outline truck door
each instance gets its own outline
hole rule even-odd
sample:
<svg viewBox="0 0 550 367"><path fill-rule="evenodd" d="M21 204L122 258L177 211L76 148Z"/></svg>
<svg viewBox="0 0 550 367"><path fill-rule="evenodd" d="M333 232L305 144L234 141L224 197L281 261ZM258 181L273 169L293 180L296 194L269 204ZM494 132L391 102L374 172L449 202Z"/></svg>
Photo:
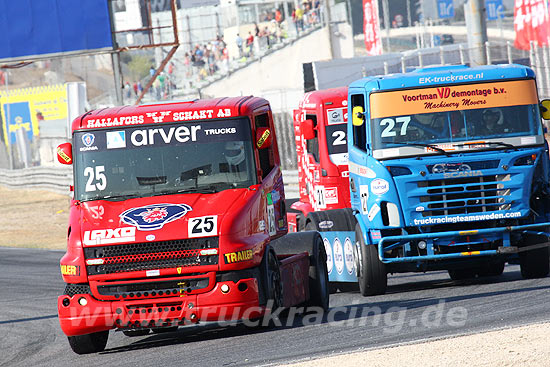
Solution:
<svg viewBox="0 0 550 367"><path fill-rule="evenodd" d="M258 153L258 161L261 172L262 184L266 202L267 218L267 228L271 237L277 237L286 233L287 225L284 190L283 180L279 162L277 158L278 154L273 123L269 113L263 113L254 117L254 123L255 129L265 127L269 128L272 135L272 144L268 147L264 149L256 149Z"/></svg>

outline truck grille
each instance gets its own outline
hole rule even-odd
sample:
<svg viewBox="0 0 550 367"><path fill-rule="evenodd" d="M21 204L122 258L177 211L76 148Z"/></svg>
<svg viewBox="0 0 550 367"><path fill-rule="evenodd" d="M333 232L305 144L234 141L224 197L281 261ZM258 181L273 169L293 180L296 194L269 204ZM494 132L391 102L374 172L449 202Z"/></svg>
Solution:
<svg viewBox="0 0 550 367"><path fill-rule="evenodd" d="M507 174L505 175L489 175L474 177L465 177L433 180L418 182L418 188L425 190L425 194L420 197L421 205L425 208L422 212L422 217L486 212L502 210L509 210L512 206L505 198L511 194L511 190L506 188L503 182L510 181L511 176Z"/></svg>
<svg viewBox="0 0 550 367"><path fill-rule="evenodd" d="M207 238L187 239L169 241L125 244L121 245L90 247L84 249L85 259L102 259L104 264L98 265L87 265L88 275L108 274L143 270L147 270L178 267L185 267L203 265L214 265L218 263L218 255L200 255L200 251L206 249L218 249L218 237L211 237Z"/></svg>

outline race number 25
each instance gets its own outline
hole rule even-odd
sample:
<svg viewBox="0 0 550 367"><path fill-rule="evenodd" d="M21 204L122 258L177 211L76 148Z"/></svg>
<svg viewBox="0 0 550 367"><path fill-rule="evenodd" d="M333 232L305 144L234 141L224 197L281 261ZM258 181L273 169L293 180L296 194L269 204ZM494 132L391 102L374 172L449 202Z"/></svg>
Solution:
<svg viewBox="0 0 550 367"><path fill-rule="evenodd" d="M190 218L188 224L188 237L200 237L212 235L217 235L217 215L212 216L206 216L200 217Z"/></svg>
<svg viewBox="0 0 550 367"><path fill-rule="evenodd" d="M105 166L97 166L95 167L86 167L84 170L84 176L88 178L86 183L85 190L87 192L97 191L95 190L101 191L105 189L107 185L107 179L105 173Z"/></svg>

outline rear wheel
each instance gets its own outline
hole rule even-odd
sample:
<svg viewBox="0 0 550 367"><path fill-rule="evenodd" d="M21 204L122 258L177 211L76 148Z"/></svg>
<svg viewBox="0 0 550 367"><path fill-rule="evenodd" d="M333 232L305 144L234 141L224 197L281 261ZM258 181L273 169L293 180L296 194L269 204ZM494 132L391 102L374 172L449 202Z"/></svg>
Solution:
<svg viewBox="0 0 550 367"><path fill-rule="evenodd" d="M84 354L95 353L100 352L104 350L107 343L109 330L89 334L74 336L69 336L68 339L70 345L73 351L78 354Z"/></svg>
<svg viewBox="0 0 550 367"><path fill-rule="evenodd" d="M520 268L522 277L526 279L541 278L546 277L549 272L549 250L547 246L543 248L537 249L519 253L520 263Z"/></svg>
<svg viewBox="0 0 550 367"><path fill-rule="evenodd" d="M363 238L359 224L357 224L355 230L356 240L359 247L357 252L359 256L357 263L358 267L357 274L360 292L364 296L380 295L385 294L387 287L387 273L385 269L385 265L380 261L378 254L378 248L374 245L366 245Z"/></svg>

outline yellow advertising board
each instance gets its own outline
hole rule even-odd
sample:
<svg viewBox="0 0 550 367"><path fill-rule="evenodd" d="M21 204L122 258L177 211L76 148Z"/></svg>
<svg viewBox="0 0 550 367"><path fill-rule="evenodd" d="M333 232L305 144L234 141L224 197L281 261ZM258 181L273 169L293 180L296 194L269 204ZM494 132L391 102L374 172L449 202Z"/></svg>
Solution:
<svg viewBox="0 0 550 367"><path fill-rule="evenodd" d="M511 106L518 105L537 104L538 102L535 80L514 81L443 86L432 88L411 89L377 93L371 93L370 98L370 119L385 117L449 111Z"/></svg>
<svg viewBox="0 0 550 367"><path fill-rule="evenodd" d="M67 119L67 98L66 85L62 84L56 85L25 88L7 90L0 90L0 107L3 124L3 129L2 133L7 143L13 143L15 132L20 128L24 128L28 133L30 137L39 135L39 120L42 119L46 121Z"/></svg>

